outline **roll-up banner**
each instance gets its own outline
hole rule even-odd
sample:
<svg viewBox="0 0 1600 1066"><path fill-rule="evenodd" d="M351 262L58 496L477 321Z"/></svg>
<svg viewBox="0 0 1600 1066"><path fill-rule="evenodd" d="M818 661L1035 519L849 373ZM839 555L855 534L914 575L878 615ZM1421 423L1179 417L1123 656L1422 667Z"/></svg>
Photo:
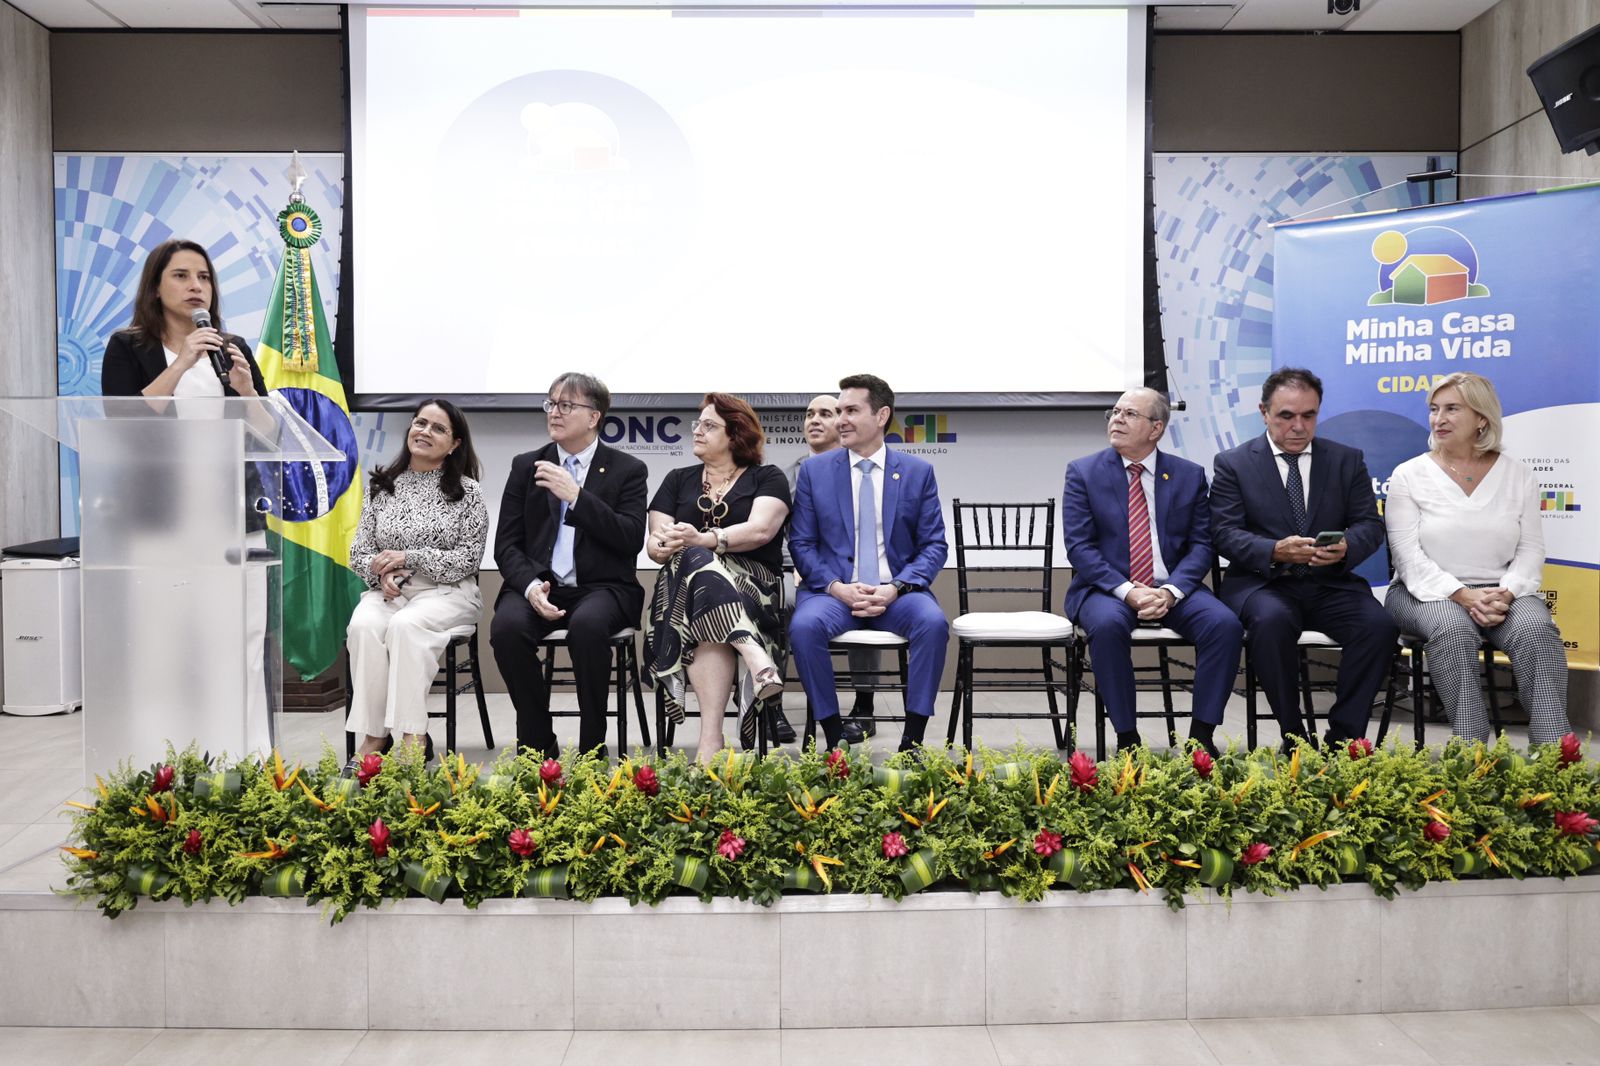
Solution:
<svg viewBox="0 0 1600 1066"><path fill-rule="evenodd" d="M1530 467L1538 483L1547 559L1542 590L1561 630L1571 667L1594 669L1600 664L1600 487L1600 248L1592 238L1600 223L1600 183L1449 204L1281 224L1275 232L1274 366L1305 366L1325 382L1318 433L1363 449L1381 509L1396 465L1427 450L1427 392L1438 379L1457 371L1476 371L1493 381L1504 408L1504 450ZM1382 552L1360 568L1374 586L1387 584L1387 558Z"/></svg>

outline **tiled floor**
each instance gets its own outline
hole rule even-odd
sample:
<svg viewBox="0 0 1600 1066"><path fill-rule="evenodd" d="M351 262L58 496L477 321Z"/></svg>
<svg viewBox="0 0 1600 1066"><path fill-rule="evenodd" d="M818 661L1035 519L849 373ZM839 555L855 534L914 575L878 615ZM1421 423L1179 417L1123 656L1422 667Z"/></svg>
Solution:
<svg viewBox="0 0 1600 1066"><path fill-rule="evenodd" d="M0 1029L0 1064L7 1066L197 1066L296 1063L300 1066L415 1066L501 1061L538 1066L605 1066L612 1063L648 1062L653 1066L827 1066L844 1060L880 1066L1057 1066L1084 1064L1126 1066L1436 1066L1600 1064L1600 1006L1414 1014L1210 1021L1162 1021L1019 1026L674 1032L448 1032L306 1030Z"/></svg>
<svg viewBox="0 0 1600 1066"><path fill-rule="evenodd" d="M62 868L56 850L66 840L71 820L63 802L78 796L82 788L82 712L76 714L29 718L0 715L0 892L45 891ZM1042 696L1026 693L979 694L979 707L1040 712L1039 720L980 720L974 733L978 742L1003 747L1019 741L1050 748L1053 739ZM343 710L281 715L278 742L287 760L315 760L326 743L344 752ZM472 697L464 697L458 711L458 740L463 754L472 761L489 761L509 748L515 737L515 717L507 695L491 693L487 699L497 750L485 748ZM1245 710L1243 698L1232 699L1218 741L1245 743ZM1080 742L1093 745L1093 703L1086 693L1078 711ZM929 741L942 742L949 719L949 693L945 693L928 731ZM894 724L886 724L872 744L886 756L895 749ZM698 726L692 718L675 738L674 748L692 750ZM576 741L576 718L557 718L557 733L565 743ZM804 720L804 703L797 690L787 714L798 730ZM575 711L574 697L558 691L553 700L553 711ZM1262 723L1260 744L1277 744L1278 734L1271 721ZM1161 723L1152 721L1141 724L1147 741L1157 745ZM1158 694L1141 694L1141 712L1161 709ZM1401 712L1394 727L1409 738L1411 719ZM431 728L437 745L443 745L443 721L435 719ZM1445 725L1430 725L1429 738L1441 740L1448 734ZM1514 743L1526 743L1526 729L1510 730ZM630 720L630 740L638 745L637 720ZM886 696L881 705L885 710L898 706L896 697ZM647 700L647 712L654 730L653 702ZM443 695L430 698L442 710ZM1183 718L1178 718L1180 733L1188 728ZM1180 708L1188 697L1178 694Z"/></svg>

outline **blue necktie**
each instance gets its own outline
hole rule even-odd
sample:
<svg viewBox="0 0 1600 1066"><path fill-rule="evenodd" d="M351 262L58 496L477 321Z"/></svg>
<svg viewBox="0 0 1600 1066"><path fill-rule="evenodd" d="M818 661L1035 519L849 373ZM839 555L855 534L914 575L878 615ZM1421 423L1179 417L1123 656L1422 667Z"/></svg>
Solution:
<svg viewBox="0 0 1600 1066"><path fill-rule="evenodd" d="M1286 492L1296 533L1302 536L1306 535L1308 527L1305 493L1298 462L1300 455L1285 452L1281 454L1287 465ZM1291 564L1289 570L1292 576L1306 576L1309 572L1309 567L1305 564Z"/></svg>
<svg viewBox="0 0 1600 1066"><path fill-rule="evenodd" d="M858 582L877 586L881 580L878 567L876 497L871 475L874 465L871 460L863 459L856 464L862 475L857 504L857 522L856 555Z"/></svg>
<svg viewBox="0 0 1600 1066"><path fill-rule="evenodd" d="M563 501L560 508L558 530L552 554L552 569L561 584L573 584L575 577L575 565L573 555L574 529L564 521L568 510L567 502ZM563 464L576 481L580 462L576 456L569 456Z"/></svg>

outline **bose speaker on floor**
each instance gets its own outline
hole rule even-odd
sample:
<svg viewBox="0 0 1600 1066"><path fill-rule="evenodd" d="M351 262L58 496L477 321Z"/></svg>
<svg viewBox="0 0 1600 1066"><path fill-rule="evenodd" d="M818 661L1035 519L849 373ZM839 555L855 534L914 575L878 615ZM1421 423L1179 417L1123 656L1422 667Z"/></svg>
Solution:
<svg viewBox="0 0 1600 1066"><path fill-rule="evenodd" d="M1590 155L1600 152L1600 26L1596 26L1563 44L1535 61L1526 69L1565 154L1583 148Z"/></svg>

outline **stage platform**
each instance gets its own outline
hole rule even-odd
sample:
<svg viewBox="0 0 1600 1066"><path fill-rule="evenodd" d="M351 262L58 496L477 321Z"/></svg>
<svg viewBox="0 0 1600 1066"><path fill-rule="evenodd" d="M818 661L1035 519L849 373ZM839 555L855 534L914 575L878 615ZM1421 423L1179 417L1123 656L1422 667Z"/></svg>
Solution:
<svg viewBox="0 0 1600 1066"><path fill-rule="evenodd" d="M208 1028L663 1030L940 1026L1357 1014L1590 1004L1600 1000L1600 877L1439 884L1386 902L1361 883L1270 898L1196 899L1181 911L1131 891L1055 894L1040 904L1019 904L992 893L929 892L898 903L860 896L787 897L774 907L676 897L653 909L624 902L492 901L469 913L460 903L414 900L352 916L336 927L301 900L250 899L237 906L147 903L111 922L90 906L39 891L0 894L0 971L8 974L0 1025Z"/></svg>
<svg viewBox="0 0 1600 1066"><path fill-rule="evenodd" d="M932 890L899 903L857 896L789 896L770 909L728 900L671 899L654 909L615 899L588 904L535 900L490 901L477 910L418 899L353 916L336 926L301 900L250 899L238 906L147 903L112 921L86 903L53 894L65 874L57 849L71 825L63 800L82 797L81 719L76 715L0 721L0 973L7 975L0 1025L342 1029L743 1030L1039 1024L1069 1022L1364 1014L1600 1003L1600 877L1448 883L1384 902L1362 883L1275 897L1196 898L1181 912L1132 891L1054 894L1042 904L1020 904L996 895ZM314 756L325 739L342 743L342 713L286 715L285 746L298 757ZM1047 724L993 723L988 743L1044 742ZM498 694L489 700L498 738L511 739L510 707ZM463 724L463 746L471 760L490 760L473 724ZM1242 731L1242 709L1231 708L1226 733Z"/></svg>

